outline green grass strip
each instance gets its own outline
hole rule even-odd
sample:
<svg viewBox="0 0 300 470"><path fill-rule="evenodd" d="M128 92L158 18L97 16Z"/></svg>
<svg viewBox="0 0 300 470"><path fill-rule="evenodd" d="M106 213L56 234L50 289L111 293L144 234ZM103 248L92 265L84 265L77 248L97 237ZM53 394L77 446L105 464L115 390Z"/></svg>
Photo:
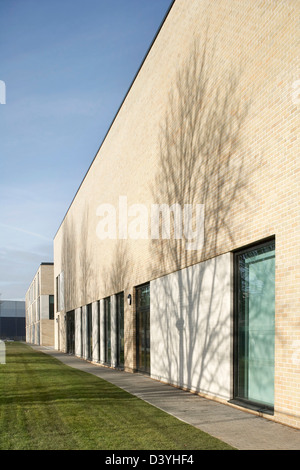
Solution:
<svg viewBox="0 0 300 470"><path fill-rule="evenodd" d="M6 364L0 364L0 450L187 450L219 450L232 449L229 445L181 421L102 379L67 366L51 356L38 352L23 343L6 343Z"/></svg>

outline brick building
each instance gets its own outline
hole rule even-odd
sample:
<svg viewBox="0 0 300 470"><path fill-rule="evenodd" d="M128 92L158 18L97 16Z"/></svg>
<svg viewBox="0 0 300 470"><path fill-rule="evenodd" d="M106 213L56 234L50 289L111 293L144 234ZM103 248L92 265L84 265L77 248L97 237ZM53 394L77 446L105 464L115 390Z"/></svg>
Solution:
<svg viewBox="0 0 300 470"><path fill-rule="evenodd" d="M240 406L273 420L300 427L300 354L299 141L297 137L299 114L297 47L299 4L297 0L276 1L228 0L175 0L147 54L56 234L54 241L54 274L56 287L55 326L55 347L99 363L145 373L156 379L190 390L232 406Z"/></svg>
<svg viewBox="0 0 300 470"><path fill-rule="evenodd" d="M54 346L54 268L53 263L41 263L28 289L25 297L26 313L26 342L33 344L47 346Z"/></svg>

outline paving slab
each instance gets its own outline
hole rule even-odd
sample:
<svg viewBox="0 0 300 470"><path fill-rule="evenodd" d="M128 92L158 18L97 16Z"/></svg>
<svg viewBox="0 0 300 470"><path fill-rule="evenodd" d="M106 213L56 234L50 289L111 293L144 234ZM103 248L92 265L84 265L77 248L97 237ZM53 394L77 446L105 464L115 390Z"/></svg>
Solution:
<svg viewBox="0 0 300 470"><path fill-rule="evenodd" d="M89 362L73 355L69 355L47 347L31 346L35 349L51 355L68 366L93 374L119 387L179 419L192 425L240 450L300 450L300 430L292 428L252 414L234 407L201 397L196 394L188 392L152 379L148 376L137 373L131 373L114 369Z"/></svg>

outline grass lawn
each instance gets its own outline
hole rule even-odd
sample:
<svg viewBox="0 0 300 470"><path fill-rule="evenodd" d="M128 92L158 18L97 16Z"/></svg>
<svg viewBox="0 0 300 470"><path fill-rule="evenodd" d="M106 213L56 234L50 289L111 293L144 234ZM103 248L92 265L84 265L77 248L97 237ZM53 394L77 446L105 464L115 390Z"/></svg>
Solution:
<svg viewBox="0 0 300 470"><path fill-rule="evenodd" d="M69 367L52 357L36 351L23 343L6 343L6 364L0 364L0 450L172 450L219 450L232 449L228 445L142 401L142 400L107 382L90 374Z"/></svg>

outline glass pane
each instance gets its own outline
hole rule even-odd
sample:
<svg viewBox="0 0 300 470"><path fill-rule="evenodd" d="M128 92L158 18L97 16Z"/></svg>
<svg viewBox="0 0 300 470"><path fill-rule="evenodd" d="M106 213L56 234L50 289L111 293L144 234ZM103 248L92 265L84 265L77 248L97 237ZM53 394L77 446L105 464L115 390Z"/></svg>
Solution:
<svg viewBox="0 0 300 470"><path fill-rule="evenodd" d="M93 344L92 329L92 307L90 303L87 307L87 333L88 351L88 358L91 359L92 357Z"/></svg>
<svg viewBox="0 0 300 470"><path fill-rule="evenodd" d="M145 348L145 352L146 356L145 361L145 365L146 371L150 371L150 311L148 310L145 316L146 317L145 320L146 325L145 326L145 343L146 341Z"/></svg>
<svg viewBox="0 0 300 470"><path fill-rule="evenodd" d="M140 312L139 315L139 367L142 369L144 369L145 365L145 353L144 334L144 316L143 312Z"/></svg>
<svg viewBox="0 0 300 470"><path fill-rule="evenodd" d="M137 365L138 369L144 372L150 372L150 285L148 284L137 288L136 292L137 306Z"/></svg>
<svg viewBox="0 0 300 470"><path fill-rule="evenodd" d="M104 301L105 315L105 361L108 363L112 362L111 361L111 323L110 302L110 298L106 298Z"/></svg>
<svg viewBox="0 0 300 470"><path fill-rule="evenodd" d="M54 295L49 295L49 319L54 319Z"/></svg>
<svg viewBox="0 0 300 470"><path fill-rule="evenodd" d="M137 291L137 307L139 308L146 307L150 306L150 285L144 285L146 286L141 286Z"/></svg>
<svg viewBox="0 0 300 470"><path fill-rule="evenodd" d="M117 295L117 304L118 334L118 364L122 366L124 365L124 293L121 293Z"/></svg>
<svg viewBox="0 0 300 470"><path fill-rule="evenodd" d="M97 340L98 344L98 357L100 358L101 351L100 343L101 345L100 338L100 301L98 301L97 306L97 314L98 330L98 336Z"/></svg>
<svg viewBox="0 0 300 470"><path fill-rule="evenodd" d="M238 284L239 288L238 297L238 397L251 401L273 406L274 400L274 352L275 330L275 245L272 243L239 255L238 262Z"/></svg>
<svg viewBox="0 0 300 470"><path fill-rule="evenodd" d="M67 312L66 316L67 328L67 352L71 354L75 354L75 324L74 311L69 311L71 312Z"/></svg>

